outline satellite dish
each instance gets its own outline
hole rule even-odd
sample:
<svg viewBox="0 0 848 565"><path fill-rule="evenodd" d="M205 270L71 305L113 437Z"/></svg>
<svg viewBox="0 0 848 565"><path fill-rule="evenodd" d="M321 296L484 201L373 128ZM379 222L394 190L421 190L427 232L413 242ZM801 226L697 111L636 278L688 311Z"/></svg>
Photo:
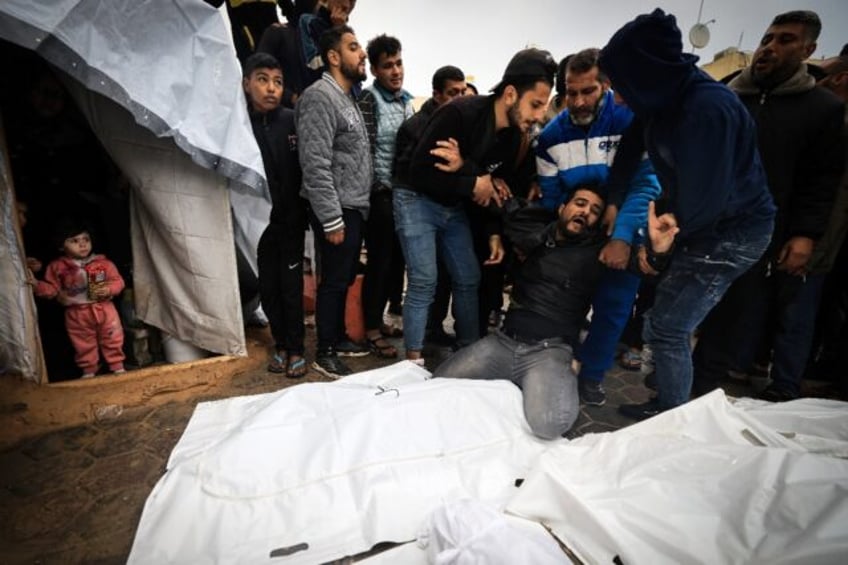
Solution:
<svg viewBox="0 0 848 565"><path fill-rule="evenodd" d="M702 23L697 23L690 29L689 36L689 40L692 46L697 49L703 48L708 44L710 37L710 33L706 24Z"/></svg>

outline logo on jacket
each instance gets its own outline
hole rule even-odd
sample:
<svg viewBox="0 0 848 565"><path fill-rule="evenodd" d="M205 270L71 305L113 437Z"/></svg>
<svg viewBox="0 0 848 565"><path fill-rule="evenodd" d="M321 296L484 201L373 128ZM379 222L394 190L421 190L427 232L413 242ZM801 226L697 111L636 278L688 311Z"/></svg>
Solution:
<svg viewBox="0 0 848 565"><path fill-rule="evenodd" d="M289 134L288 137L289 149L292 153L297 151L297 135L295 134Z"/></svg>
<svg viewBox="0 0 848 565"><path fill-rule="evenodd" d="M348 131L355 131L358 129L357 127L360 122L358 109L354 108L347 108L342 111L343 117L348 121Z"/></svg>
<svg viewBox="0 0 848 565"><path fill-rule="evenodd" d="M490 165L486 166L486 172L491 173L498 169L501 166L502 162L495 162L497 163L488 164Z"/></svg>
<svg viewBox="0 0 848 565"><path fill-rule="evenodd" d="M617 150L620 142L617 140L604 140L599 142L599 150L609 152L613 150Z"/></svg>

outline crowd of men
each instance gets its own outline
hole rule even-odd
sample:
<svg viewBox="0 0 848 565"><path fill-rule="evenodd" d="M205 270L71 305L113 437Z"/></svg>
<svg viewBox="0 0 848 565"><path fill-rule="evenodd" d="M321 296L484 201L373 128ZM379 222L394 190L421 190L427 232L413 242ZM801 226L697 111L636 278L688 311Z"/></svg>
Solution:
<svg viewBox="0 0 848 565"><path fill-rule="evenodd" d="M523 390L528 423L539 437L557 438L573 425L579 402L604 405L603 375L611 366L641 286L654 285L654 303L645 316L644 337L653 354L655 397L645 404L619 406L620 412L635 419L647 418L715 388L730 372L769 368L773 382L762 394L769 401L797 398L816 334L816 316L823 292L844 301L845 241L848 215L844 170L848 57L843 53L815 70L803 62L813 54L822 23L814 12L796 11L778 15L766 31L749 66L722 85L696 67L697 58L684 52L675 17L657 9L622 26L602 49L586 48L557 63L547 51L524 48L508 62L501 81L486 96L467 95L463 71L447 64L433 73L432 96L416 114L405 89L401 41L381 34L364 48L347 22L354 0L332 0L290 25L267 28L256 52L244 60L244 87L273 202L270 223L258 247L261 297L276 345L268 369L296 378L307 373L302 307L304 230L308 224L314 234L320 274L316 301L317 346L312 368L334 379L351 373L341 357L372 354L388 359L400 354L386 338L403 336L406 359L421 365L429 327L440 326L447 307L432 308L441 284L452 293L456 353L436 369L435 377L510 379ZM368 254L363 289L364 343L353 342L345 332L346 294L357 273L363 241ZM488 333L488 322L503 291L506 275L513 288L503 325ZM384 321L385 307L402 286L406 279L402 329ZM585 339L579 337L590 309L591 321ZM369 66L374 81L363 88ZM692 335L699 336L693 358Z"/></svg>

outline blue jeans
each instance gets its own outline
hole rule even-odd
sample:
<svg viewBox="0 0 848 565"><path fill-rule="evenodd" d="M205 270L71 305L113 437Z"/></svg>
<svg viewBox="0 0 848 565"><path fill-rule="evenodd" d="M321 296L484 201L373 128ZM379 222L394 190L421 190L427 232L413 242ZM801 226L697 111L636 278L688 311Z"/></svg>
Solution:
<svg viewBox="0 0 848 565"><path fill-rule="evenodd" d="M721 298L733 281L756 263L767 247L771 237L773 225L771 221L725 231L720 240L707 242L692 238L677 247L668 268L657 285L654 306L645 316L644 341L652 346L657 382L657 401L660 409L669 409L683 404L689 400L692 387L693 375L690 341L691 334Z"/></svg>
<svg viewBox="0 0 848 565"><path fill-rule="evenodd" d="M396 187L393 191L394 219L396 228L407 265L407 292L403 308L404 342L408 351L422 351L429 307L433 300L437 278L437 245L442 259L451 277L457 342L461 346L468 345L479 339L478 318L478 292L480 273L467 217L461 204L451 207L440 205L424 195Z"/></svg>
<svg viewBox="0 0 848 565"><path fill-rule="evenodd" d="M641 281L640 277L628 271L605 269L594 295L592 303L592 318L587 338L580 347L577 355L581 363L579 379L599 383L603 380L605 372L612 366L618 342L632 314L633 306Z"/></svg>
<svg viewBox="0 0 848 565"><path fill-rule="evenodd" d="M577 380L571 368L572 349L559 338L531 343L525 343L512 339L499 330L466 348L461 349L440 365L432 375L436 378L508 379L522 389L525 416L534 434L544 439L557 439L571 428L579 414Z"/></svg>

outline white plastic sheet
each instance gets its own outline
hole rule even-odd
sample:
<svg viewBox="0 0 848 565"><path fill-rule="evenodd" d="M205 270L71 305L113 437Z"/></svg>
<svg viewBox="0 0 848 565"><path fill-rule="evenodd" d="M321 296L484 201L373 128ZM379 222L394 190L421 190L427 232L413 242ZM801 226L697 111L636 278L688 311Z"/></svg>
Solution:
<svg viewBox="0 0 848 565"><path fill-rule="evenodd" d="M418 539L418 545L426 549L428 560L432 565L474 565L478 564L497 565L527 564L538 565L561 565L566 556L551 536L540 526L531 522L521 525L521 521L507 516L494 507L475 500L466 499L448 504L438 508L429 516Z"/></svg>
<svg viewBox="0 0 848 565"><path fill-rule="evenodd" d="M842 563L848 553L848 461L808 452L803 445L785 436L793 425L812 431L806 414L817 413L819 422L829 421L827 435L840 434L848 416L845 403L808 403L795 412L790 402L777 410L793 416L782 418L779 431L756 417L769 407L746 411L733 407L719 390L677 409L613 433L585 437L548 449L506 510L546 525L586 563L610 563L616 556L624 563Z"/></svg>
<svg viewBox="0 0 848 565"><path fill-rule="evenodd" d="M136 311L141 319L201 348L225 354L246 355L233 252L234 240L256 272L256 249L271 209L261 156L249 123L241 82L241 72L228 30L220 12L201 0L40 0L5 0L0 3L0 37L34 51L73 79L70 89L88 117L98 137L133 185L133 241ZM38 352L32 335L0 331L1 351L17 347L26 338L27 349L16 364L33 379ZM18 296L4 296L0 303L18 300ZM129 112L123 117L112 103ZM25 320L31 328L34 317Z"/></svg>
<svg viewBox="0 0 848 565"><path fill-rule="evenodd" d="M333 383L306 383L276 393L200 404L170 459L167 472L148 498L130 556L129 563L254 563L267 561L274 551L281 563L318 563L366 551L379 541L412 541L428 513L445 502L469 497L501 505L516 491L515 481L528 473L530 464L549 444L534 438L524 418L520 391L508 381L423 380L429 373L408 362L403 363Z"/></svg>

